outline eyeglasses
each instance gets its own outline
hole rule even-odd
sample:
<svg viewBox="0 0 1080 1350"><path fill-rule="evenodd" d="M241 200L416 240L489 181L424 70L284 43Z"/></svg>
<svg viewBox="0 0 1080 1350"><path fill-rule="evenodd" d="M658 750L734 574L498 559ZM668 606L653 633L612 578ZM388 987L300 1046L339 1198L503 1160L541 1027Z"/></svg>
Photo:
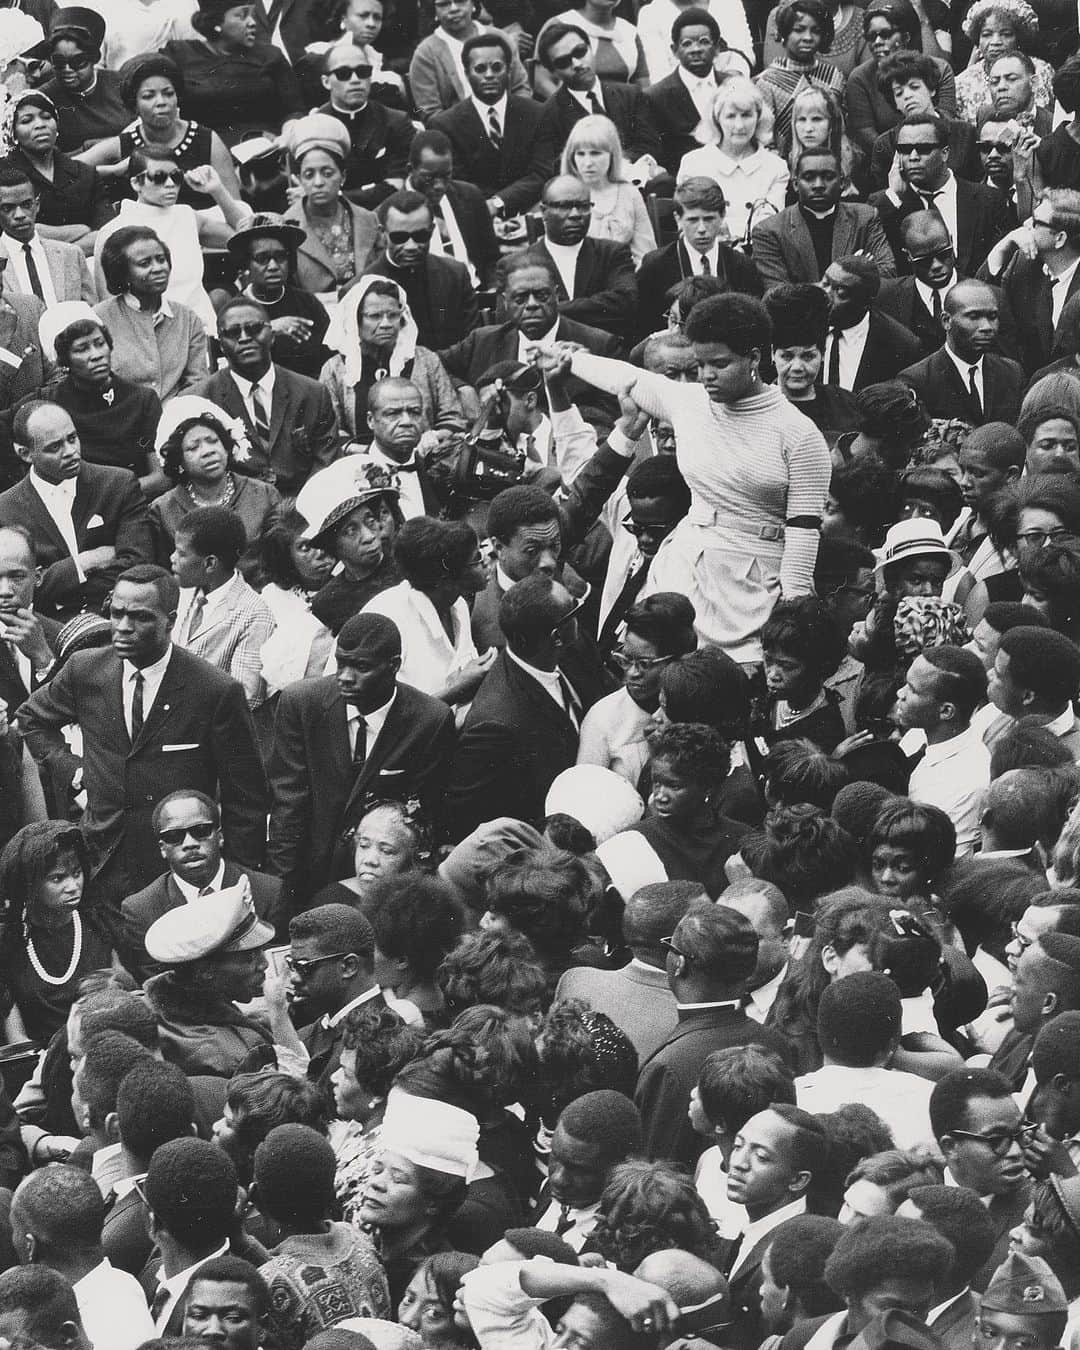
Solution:
<svg viewBox="0 0 1080 1350"><path fill-rule="evenodd" d="M516 290L508 294L507 298L512 304L519 305L523 304L531 297L541 304L549 304L555 296L551 288L534 288L526 290Z"/></svg>
<svg viewBox="0 0 1080 1350"><path fill-rule="evenodd" d="M592 205L590 200L577 199L565 202L542 202L542 209L566 214L573 213L591 213Z"/></svg>
<svg viewBox="0 0 1080 1350"><path fill-rule="evenodd" d="M250 262L259 265L264 266L272 262L285 263L289 260L289 252L284 249L272 249L266 251L252 252L250 256Z"/></svg>
<svg viewBox="0 0 1080 1350"><path fill-rule="evenodd" d="M146 182L156 186L162 186L170 184L180 185L184 179L180 170L147 170L141 175Z"/></svg>
<svg viewBox="0 0 1080 1350"><path fill-rule="evenodd" d="M624 529L636 538L649 537L666 537L680 522L680 518L657 523L636 523L630 515L621 522Z"/></svg>
<svg viewBox="0 0 1080 1350"><path fill-rule="evenodd" d="M64 57L54 56L50 57L50 63L56 71L68 69L78 72L83 70L94 64L94 60L90 56L81 54L71 57Z"/></svg>
<svg viewBox="0 0 1080 1350"><path fill-rule="evenodd" d="M665 937L660 939L659 945L666 950L681 958L686 962L689 963L691 959L687 954L680 951L675 945L672 937Z"/></svg>
<svg viewBox="0 0 1080 1350"><path fill-rule="evenodd" d="M355 76L360 79L370 79L373 72L372 66L367 64L353 66L343 65L329 71L330 76L341 81L347 80Z"/></svg>
<svg viewBox="0 0 1080 1350"><path fill-rule="evenodd" d="M904 251L910 262L914 264L939 260L948 262L954 258L954 250L950 243L937 249L921 254L912 253L909 249Z"/></svg>
<svg viewBox="0 0 1080 1350"><path fill-rule="evenodd" d="M1012 1130L998 1130L982 1134L954 1129L948 1132L952 1137L966 1139L986 1145L995 1157L1004 1158L1015 1143L1021 1146L1034 1135L1037 1126L1021 1124Z"/></svg>
<svg viewBox="0 0 1080 1350"><path fill-rule="evenodd" d="M1070 536L1071 531L1065 527L1058 526L1047 529L1032 529L1017 533L1017 539L1037 549L1044 547L1048 544Z"/></svg>
<svg viewBox="0 0 1080 1350"><path fill-rule="evenodd" d="M211 822L200 822L189 826L162 830L158 831L158 837L161 842L171 847L179 846L188 835L198 841L209 840L219 827Z"/></svg>
<svg viewBox="0 0 1080 1350"><path fill-rule="evenodd" d="M1014 921L1010 924L1012 939L1020 949L1021 954L1034 944L1034 939L1029 938L1019 931L1018 922Z"/></svg>
<svg viewBox="0 0 1080 1350"><path fill-rule="evenodd" d="M570 68L575 61L580 61L588 55L589 49L588 45L580 45L565 55L551 58L552 68L559 70L565 70Z"/></svg>
<svg viewBox="0 0 1080 1350"><path fill-rule="evenodd" d="M897 145L896 150L901 157L910 157L914 155L921 157L928 157L943 148L938 142L920 142L903 145Z"/></svg>
<svg viewBox="0 0 1080 1350"><path fill-rule="evenodd" d="M269 325L264 321L241 323L225 328L219 328L219 336L231 340L237 340L243 337L257 337L263 334Z"/></svg>
<svg viewBox="0 0 1080 1350"><path fill-rule="evenodd" d="M988 154L995 150L1002 155L1006 155L1012 153L1013 147L1011 144L1000 141L981 140L976 143L977 150L982 154Z"/></svg>
<svg viewBox="0 0 1080 1350"><path fill-rule="evenodd" d="M632 669L647 670L659 665L670 662L675 657L669 656L663 656L655 658L644 658L627 656L623 651L612 651L611 656L612 662L626 673Z"/></svg>
<svg viewBox="0 0 1080 1350"><path fill-rule="evenodd" d="M344 952L335 952L320 957L307 959L299 959L288 955L284 957L284 965L287 970L301 979L305 979L312 970L319 965L331 960L343 958L354 953Z"/></svg>
<svg viewBox="0 0 1080 1350"><path fill-rule="evenodd" d="M411 242L424 243L430 240L432 233L432 226L424 229L391 231L387 231L387 237L391 244L399 245Z"/></svg>
<svg viewBox="0 0 1080 1350"><path fill-rule="evenodd" d="M575 604L571 610L553 625L550 631L552 637L556 637L561 636L560 630L564 628L573 621L575 621L584 607L584 601L580 601Z"/></svg>

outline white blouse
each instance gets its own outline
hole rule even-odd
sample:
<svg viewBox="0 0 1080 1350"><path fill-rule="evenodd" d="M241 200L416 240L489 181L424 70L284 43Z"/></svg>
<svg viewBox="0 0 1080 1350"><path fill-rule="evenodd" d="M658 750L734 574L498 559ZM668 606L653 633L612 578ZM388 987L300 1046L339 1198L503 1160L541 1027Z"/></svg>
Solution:
<svg viewBox="0 0 1080 1350"><path fill-rule="evenodd" d="M722 188L727 203L726 220L732 241L736 242L744 238L753 205L764 198L779 212L784 209L790 172L787 163L775 152L761 147L743 159L734 159L719 146L707 145L689 152L681 159L677 175L677 183L699 176L713 179Z"/></svg>

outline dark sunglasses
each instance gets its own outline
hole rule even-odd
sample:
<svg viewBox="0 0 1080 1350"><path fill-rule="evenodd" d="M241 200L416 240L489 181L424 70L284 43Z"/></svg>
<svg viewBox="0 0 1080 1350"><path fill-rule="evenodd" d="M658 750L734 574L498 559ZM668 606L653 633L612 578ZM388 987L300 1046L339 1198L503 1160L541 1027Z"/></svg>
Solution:
<svg viewBox="0 0 1080 1350"><path fill-rule="evenodd" d="M554 69L562 70L569 69L575 61L579 61L585 58L589 52L589 48L586 44L577 47L562 57L552 58L552 65Z"/></svg>
<svg viewBox="0 0 1080 1350"><path fill-rule="evenodd" d="M268 325L263 321L242 323L225 328L219 328L219 335L229 340L236 340L246 336L257 337L263 334Z"/></svg>
<svg viewBox="0 0 1080 1350"><path fill-rule="evenodd" d="M180 170L147 170L141 175L147 183L157 186L163 186L170 183L180 185L184 179Z"/></svg>
<svg viewBox="0 0 1080 1350"><path fill-rule="evenodd" d="M94 64L94 59L87 55L80 54L72 57L51 56L50 63L55 70L69 69L75 71L81 71Z"/></svg>
<svg viewBox="0 0 1080 1350"><path fill-rule="evenodd" d="M286 249L271 249L266 251L254 252L250 255L250 261L258 265L266 265L272 262L286 263L290 255Z"/></svg>
<svg viewBox="0 0 1080 1350"><path fill-rule="evenodd" d="M911 263L929 262L935 260L947 261L953 258L954 252L951 244L929 252L921 254L915 254L907 250L903 250Z"/></svg>
<svg viewBox="0 0 1080 1350"><path fill-rule="evenodd" d="M372 65L362 64L354 66L342 65L334 68L328 73L334 78L344 81L354 76L361 79L371 78L373 71Z"/></svg>
<svg viewBox="0 0 1080 1350"><path fill-rule="evenodd" d="M952 1137L965 1139L983 1144L987 1147L995 1157L1004 1158L1008 1153L1015 1142L1022 1147L1035 1133L1037 1126L1022 1124L1011 1130L993 1131L983 1134L954 1129L948 1132Z"/></svg>
<svg viewBox="0 0 1080 1350"><path fill-rule="evenodd" d="M179 846L188 835L198 841L207 841L216 831L219 827L211 822L201 822L190 826L162 830L158 831L158 837L161 842L171 847Z"/></svg>
<svg viewBox="0 0 1080 1350"><path fill-rule="evenodd" d="M902 157L909 157L915 154L921 157L928 157L943 148L938 142L920 142L897 146L897 153Z"/></svg>
<svg viewBox="0 0 1080 1350"><path fill-rule="evenodd" d="M999 141L980 140L976 144L977 150L982 154L987 154L996 150L999 154L1006 155L1010 154L1013 150L1013 146L1007 143Z"/></svg>
<svg viewBox="0 0 1080 1350"><path fill-rule="evenodd" d="M647 537L666 537L676 526L681 518L658 523L636 523L631 516L627 516L621 522L622 526L629 533L638 538Z"/></svg>
<svg viewBox="0 0 1080 1350"><path fill-rule="evenodd" d="M429 227L425 229L411 230L388 231L387 236L390 243L397 245L404 244L411 241L421 243L429 241L433 230Z"/></svg>
<svg viewBox="0 0 1080 1350"><path fill-rule="evenodd" d="M307 959L299 959L288 955L284 957L284 966L291 973L303 980L317 966L331 960L340 959L353 953L339 951L315 958Z"/></svg>

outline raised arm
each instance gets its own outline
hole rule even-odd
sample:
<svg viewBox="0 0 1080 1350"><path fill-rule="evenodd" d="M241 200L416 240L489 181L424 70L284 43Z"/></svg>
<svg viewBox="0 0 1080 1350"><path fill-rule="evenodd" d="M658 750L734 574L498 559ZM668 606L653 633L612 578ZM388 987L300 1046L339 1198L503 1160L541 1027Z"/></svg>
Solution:
<svg viewBox="0 0 1080 1350"><path fill-rule="evenodd" d="M685 390L679 383L657 374L643 371L625 362L579 350L573 353L571 368L573 375L607 393L616 395L623 391L629 392L642 410L651 416L672 422L677 405L680 389Z"/></svg>

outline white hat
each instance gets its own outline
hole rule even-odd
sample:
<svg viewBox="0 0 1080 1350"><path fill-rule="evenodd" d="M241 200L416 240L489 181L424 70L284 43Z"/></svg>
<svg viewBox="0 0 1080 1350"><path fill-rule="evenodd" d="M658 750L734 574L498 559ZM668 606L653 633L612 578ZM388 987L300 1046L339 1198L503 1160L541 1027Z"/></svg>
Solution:
<svg viewBox="0 0 1080 1350"><path fill-rule="evenodd" d="M874 571L880 571L886 566L923 556L940 557L952 563L953 555L947 547L940 526L935 520L927 518L912 518L899 521L890 527L881 548L874 551L878 560Z"/></svg>
<svg viewBox="0 0 1080 1350"><path fill-rule="evenodd" d="M105 323L86 301L61 301L44 312L39 319L39 344L46 359L52 363L56 360L55 340L60 334L76 322L90 320L104 329Z"/></svg>
<svg viewBox="0 0 1080 1350"><path fill-rule="evenodd" d="M633 785L612 770L597 765L583 764L573 766L560 772L551 784L544 802L544 815L565 814L576 820L592 834L598 845L620 832L628 829L642 818L645 810L643 801Z"/></svg>
<svg viewBox="0 0 1080 1350"><path fill-rule="evenodd" d="M473 1179L479 1166L478 1146L479 1126L477 1118L463 1109L435 1099L417 1098L396 1087L389 1092L380 1133L380 1142L383 1148L401 1155L416 1165L462 1178L467 1182Z"/></svg>
<svg viewBox="0 0 1080 1350"><path fill-rule="evenodd" d="M233 460L242 463L250 457L250 443L245 425L241 419L233 417L219 405L204 397L190 394L173 396L164 405L155 436L155 451L160 452L178 428L185 423L198 418L207 417L214 421L230 435L233 441Z"/></svg>
<svg viewBox="0 0 1080 1350"><path fill-rule="evenodd" d="M309 524L301 536L306 539L317 538L363 503L388 493L396 498L399 494L398 479L382 464L363 454L348 454L313 474L303 486L296 497L296 508Z"/></svg>
<svg viewBox="0 0 1080 1350"><path fill-rule="evenodd" d="M273 927L258 918L252 899L250 881L243 875L235 885L204 897L199 897L163 915L151 925L145 936L146 951L153 960L168 965L184 964L213 954L251 951L266 946L274 937Z"/></svg>

